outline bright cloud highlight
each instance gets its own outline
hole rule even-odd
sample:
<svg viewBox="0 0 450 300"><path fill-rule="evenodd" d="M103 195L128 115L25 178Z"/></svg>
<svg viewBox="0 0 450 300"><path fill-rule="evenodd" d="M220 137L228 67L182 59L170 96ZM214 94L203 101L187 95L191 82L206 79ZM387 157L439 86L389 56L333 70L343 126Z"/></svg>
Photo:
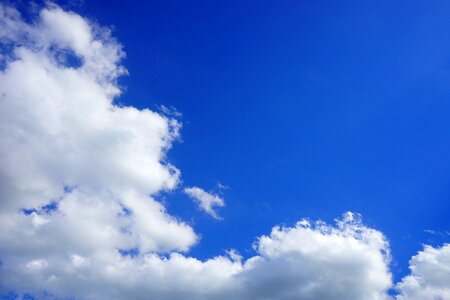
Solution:
<svg viewBox="0 0 450 300"><path fill-rule="evenodd" d="M411 275L405 277L397 286L401 294L398 298L399 300L408 299L412 300L427 299L450 299L450 244L446 244L438 249L430 246L424 246L424 249L411 259L410 264Z"/></svg>

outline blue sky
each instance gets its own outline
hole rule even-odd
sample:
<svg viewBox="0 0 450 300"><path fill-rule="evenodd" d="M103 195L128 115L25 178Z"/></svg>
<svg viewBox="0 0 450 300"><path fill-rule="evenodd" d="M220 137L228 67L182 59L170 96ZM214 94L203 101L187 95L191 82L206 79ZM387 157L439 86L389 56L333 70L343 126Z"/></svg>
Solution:
<svg viewBox="0 0 450 300"><path fill-rule="evenodd" d="M132 257L155 251L164 255L178 250L204 262L235 248L245 259L264 254L265 249L252 247L256 237L269 233L276 224L293 228L299 219L323 220L330 225L346 211L362 214L364 225L385 234L393 259L389 266L394 285L409 274L410 259L423 249L423 243L438 248L450 241L450 134L450 3L446 1L289 1L138 1L126 6L123 1L84 1L80 3L56 2L61 8L112 29L112 35L127 55L120 61L129 74L117 78L123 93L113 100L118 106L154 110L157 116L151 117L156 127L132 123L126 130L136 129L136 136L144 138L146 130L155 131L154 143L155 153L167 154L161 168L160 161L150 166L163 169L151 188L141 188L139 173L127 168L114 170L96 161L103 159L93 150L92 174L66 163L52 162L36 163L36 169L57 175L48 177L47 195L53 195L55 216L44 210L46 202L23 205L36 228L58 222L56 215L72 197L79 199L90 193L103 200L103 187L121 183L120 173L138 193L150 195L167 209L167 214L185 222L189 228L180 225L177 229L186 240L175 241L157 240L158 248L120 244L120 253L133 253ZM24 20L48 36L42 43L54 40L89 62L92 53L77 44L67 46L36 20L36 12L44 6L10 2L24 15ZM206 213L201 201L195 204L184 189L196 186L224 200L226 206L216 208L219 217ZM164 115L162 105L180 113L176 118L182 124L179 137L158 127L169 122L158 118ZM101 149L113 135L120 138L124 131L119 128L96 145L82 129L62 131L82 133L77 145ZM118 55L106 67L107 72L119 72L120 47L107 39L102 46ZM6 96L16 99L8 84L8 62L1 62L0 88ZM25 268L39 270L48 268L52 261L29 256ZM29 172L9 171L16 166L12 163L0 169L2 178L28 178ZM167 161L181 171L180 178L165 174ZM13 37L1 32L0 37L19 47L18 28ZM123 191L110 188L115 197L134 198ZM85 256L70 252L73 263L84 262ZM30 290L0 285L0 292ZM118 149L118 162L134 153ZM0 248L1 263L14 251ZM50 181L59 176L71 189ZM4 122L22 128L22 123L9 118ZM134 215L124 201L124 215ZM79 159L79 166L90 166L90 161ZM90 208L86 206L80 214L86 219ZM57 166L67 169L66 175L56 172ZM30 108L29 114L34 118L39 108ZM86 122L97 129L97 123L87 117ZM71 106L74 114L84 116L82 112ZM141 149L141 144L133 144L129 149ZM58 143L72 134L58 136ZM31 166L42 158L30 158ZM138 230L140 220L129 231ZM55 157L62 154L55 145ZM84 178L92 179L95 183L84 183ZM62 20L68 16L57 10ZM191 227L199 239L196 243Z"/></svg>
<svg viewBox="0 0 450 300"><path fill-rule="evenodd" d="M195 228L202 233L202 242L192 250L197 256L208 257L230 247L236 247L245 253L254 237L280 223L290 225L303 216L330 221L347 210L362 213L365 223L384 232L390 241L395 262L393 269L395 276L405 275L410 257L420 249L422 243L440 244L450 239L446 232L450 227L449 211L450 123L450 32L450 4L445 1L382 2L378 1L287 1L282 3L253 1L231 1L223 2L199 1L141 2L125 6L119 2L86 1L80 10L103 24L114 24L114 34L124 45L127 56L124 63L131 74L120 81L127 91L119 101L141 107L160 105L173 106L183 114L182 142L169 152L169 159L182 170L184 183L200 185L213 190L219 181L230 188L223 191L228 206L220 210L225 221L217 222L188 208L184 195L167 196L168 210L186 219L195 218ZM427 229L442 233L445 237L424 233Z"/></svg>

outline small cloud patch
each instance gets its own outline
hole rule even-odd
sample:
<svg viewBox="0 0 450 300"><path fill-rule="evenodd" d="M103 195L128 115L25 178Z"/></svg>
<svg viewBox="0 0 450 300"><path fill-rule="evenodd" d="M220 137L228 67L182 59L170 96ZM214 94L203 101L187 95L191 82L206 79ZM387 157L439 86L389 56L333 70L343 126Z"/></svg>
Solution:
<svg viewBox="0 0 450 300"><path fill-rule="evenodd" d="M222 198L215 194L209 193L198 187L189 187L184 189L184 191L188 196L194 200L199 208L211 216L216 219L222 219L216 212L214 209L216 207L221 207L225 206L225 202Z"/></svg>

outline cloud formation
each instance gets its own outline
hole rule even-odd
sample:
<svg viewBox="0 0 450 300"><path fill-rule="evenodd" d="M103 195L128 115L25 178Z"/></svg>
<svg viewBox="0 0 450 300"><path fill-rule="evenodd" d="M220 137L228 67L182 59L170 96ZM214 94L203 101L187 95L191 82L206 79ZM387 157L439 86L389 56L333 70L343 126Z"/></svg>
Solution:
<svg viewBox="0 0 450 300"><path fill-rule="evenodd" d="M199 208L211 216L216 219L221 219L214 209L214 207L222 207L226 205L223 199L217 195L209 193L198 187L188 187L184 189L185 193L194 200Z"/></svg>
<svg viewBox="0 0 450 300"><path fill-rule="evenodd" d="M303 220L290 227L274 227L270 234L255 239L253 256L244 260L235 250L204 261L186 255L187 251L198 242L198 237L191 226L169 215L162 204L155 199L155 193L173 189L179 184L180 171L166 160L166 153L178 137L180 125L176 119L149 110L117 105L113 101L121 94L116 79L127 71L119 63L124 54L120 44L112 38L109 31L74 13L65 11L54 5L43 8L34 22L25 22L16 9L0 4L0 37L2 45L0 80L0 198L0 295L15 291L19 296L30 292L38 299L73 297L84 299L250 299L255 300L326 299L390 299L387 290L392 287L389 246L383 233L365 226L358 215L347 213L333 225ZM450 265L448 245L438 249L427 247L411 260L412 273L398 285L402 299L427 299L428 295L445 299L449 289L445 279ZM208 213L217 218L214 206L223 206L224 200L193 186L185 190Z"/></svg>
<svg viewBox="0 0 450 300"><path fill-rule="evenodd" d="M450 299L450 244L446 244L438 249L427 245L424 246L424 249L411 259L410 266L411 274L402 279L402 280L397 286L398 290L400 291L399 300L439 299Z"/></svg>
<svg viewBox="0 0 450 300"><path fill-rule="evenodd" d="M123 55L120 45L111 38L108 30L92 24L78 15L66 12L57 7L43 8L37 21L31 25L22 21L16 10L1 6L1 25L0 35L3 45L12 49L3 58L7 64L0 74L1 99L0 104L0 153L2 160L0 167L0 192L2 203L0 240L9 247L3 253L19 251L21 247L32 249L34 253L45 252L58 244L58 251L71 251L80 256L110 254L118 249L138 248L142 251L185 251L198 241L192 228L167 214L164 207L149 195L174 188L179 180L179 171L165 160L165 154L177 137L180 125L177 121L151 111L116 105L112 102L120 93L115 78L125 72L119 63ZM82 63L78 67L70 62L75 58ZM55 209L48 211L48 205L53 205ZM9 264L5 258L5 268Z"/></svg>

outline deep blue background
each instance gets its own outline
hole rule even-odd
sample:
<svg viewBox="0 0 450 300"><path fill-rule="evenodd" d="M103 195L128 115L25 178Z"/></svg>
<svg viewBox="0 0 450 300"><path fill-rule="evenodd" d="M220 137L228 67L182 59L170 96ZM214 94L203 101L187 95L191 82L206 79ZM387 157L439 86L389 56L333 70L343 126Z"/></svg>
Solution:
<svg viewBox="0 0 450 300"><path fill-rule="evenodd" d="M192 202L179 190L159 197L166 202L169 212L189 222L203 238L190 254L205 259L233 247L246 256L253 255L251 245L256 236L267 233L274 224L292 225L300 218L322 219L329 222L348 210L361 213L366 224L384 232L391 243L394 261L392 267L397 280L406 272L409 258L421 249L422 242L437 245L449 240L450 152L450 1L134 1L130 2L86 0L81 6L64 5L105 25L114 25L113 34L124 46L127 56L124 63L131 75L119 81L127 90L119 101L127 105L155 108L159 105L173 106L183 114L182 140L169 154L169 160L182 170L184 186L197 185L207 190L216 188L218 181L230 187L223 191L227 206L219 211L225 220L219 222L196 210ZM427 229L436 231L435 236L423 231Z"/></svg>

